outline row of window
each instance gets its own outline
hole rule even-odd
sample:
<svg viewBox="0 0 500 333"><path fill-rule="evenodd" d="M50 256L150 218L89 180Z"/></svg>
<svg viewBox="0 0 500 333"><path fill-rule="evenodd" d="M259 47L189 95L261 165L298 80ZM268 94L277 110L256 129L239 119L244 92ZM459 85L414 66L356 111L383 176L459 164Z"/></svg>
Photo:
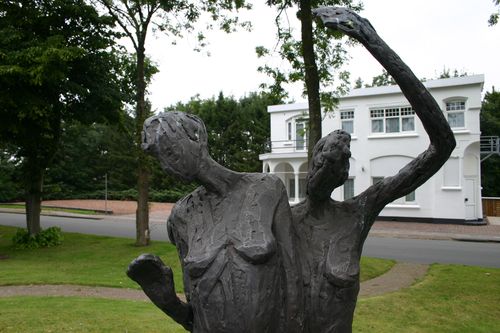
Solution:
<svg viewBox="0 0 500 333"><path fill-rule="evenodd" d="M388 133L402 133L415 131L415 111L410 107L390 107L386 108L370 109L371 128L371 132L375 134ZM446 117L451 128L465 128L465 101L459 100L454 100L452 101L446 102ZM351 134L354 133L354 110L346 110L340 112L341 125L343 130Z"/></svg>

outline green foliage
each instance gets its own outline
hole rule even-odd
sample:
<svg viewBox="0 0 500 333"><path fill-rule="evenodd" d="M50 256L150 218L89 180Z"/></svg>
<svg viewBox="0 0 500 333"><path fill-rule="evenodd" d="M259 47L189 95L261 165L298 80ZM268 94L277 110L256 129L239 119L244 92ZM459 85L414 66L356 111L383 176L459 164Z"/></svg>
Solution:
<svg viewBox="0 0 500 333"><path fill-rule="evenodd" d="M480 117L481 135L484 136L500 136L500 92L493 88L491 92L486 92L482 105ZM492 156L481 163L481 175L482 195L486 197L500 197L500 156Z"/></svg>
<svg viewBox="0 0 500 333"><path fill-rule="evenodd" d="M442 79L454 77L463 77L468 75L469 74L465 71L459 71L458 69L454 69L452 72L449 68L444 67L442 71L438 77L436 78L441 79Z"/></svg>
<svg viewBox="0 0 500 333"><path fill-rule="evenodd" d="M23 196L23 190L20 184L20 176L16 161L13 157L12 153L9 150L0 148L0 202L7 202L11 201L20 200Z"/></svg>
<svg viewBox="0 0 500 333"><path fill-rule="evenodd" d="M264 73L273 79L271 84L262 84L261 87L280 99L285 99L289 96L284 85L291 83L305 82L306 71L303 48L304 41L294 29L301 20L300 7L305 6L316 8L322 6L339 6L346 7L359 11L362 7L361 3L350 0L324 0L308 1L300 0L294 1L275 0L267 1L268 5L276 8L277 42L274 51L262 46L256 47L256 53L260 58L276 54L290 65L287 70L282 65L276 66L266 64L259 67L258 71ZM343 35L325 28L319 25L314 25L312 38L314 45L315 63L317 67L320 84L321 102L325 108L331 110L337 102L337 98L347 92L349 85L349 72L342 70L344 64L349 58L344 44L341 40ZM308 93L304 84L304 96ZM293 17L299 21L293 22Z"/></svg>
<svg viewBox="0 0 500 333"><path fill-rule="evenodd" d="M62 230L58 227L51 227L41 231L37 235L32 235L25 229L18 229L12 239L13 244L16 249L32 249L50 247L61 245L63 240Z"/></svg>
<svg viewBox="0 0 500 333"><path fill-rule="evenodd" d="M258 172L262 171L258 156L265 152L270 135L269 130L269 116L266 106L279 103L282 101L263 93L252 93L238 100L233 97L225 97L221 92L217 99L213 98L205 100L195 97L185 104L180 103L170 108L198 115L205 123L208 135L208 148L213 159L222 165L235 171L248 172Z"/></svg>
<svg viewBox="0 0 500 333"><path fill-rule="evenodd" d="M117 120L122 98L118 74L121 70L115 39L119 36L112 30L113 18L99 15L97 11L83 0L6 0L0 2L0 88L0 143L10 145L22 171L20 179L24 184L27 202L27 224L31 233L37 233L39 229L38 205L40 201L45 169L49 167L59 146L63 124L76 119L88 123Z"/></svg>
<svg viewBox="0 0 500 333"><path fill-rule="evenodd" d="M396 85L396 83L392 76L384 69L381 74L376 76L372 78L372 84L365 84L365 87L376 87L381 86Z"/></svg>
<svg viewBox="0 0 500 333"><path fill-rule="evenodd" d="M490 26L496 25L498 22L498 21L500 14L500 10L497 10L497 12L492 13L489 18L488 22ZM494 5L496 6L500 6L500 0L493 0Z"/></svg>

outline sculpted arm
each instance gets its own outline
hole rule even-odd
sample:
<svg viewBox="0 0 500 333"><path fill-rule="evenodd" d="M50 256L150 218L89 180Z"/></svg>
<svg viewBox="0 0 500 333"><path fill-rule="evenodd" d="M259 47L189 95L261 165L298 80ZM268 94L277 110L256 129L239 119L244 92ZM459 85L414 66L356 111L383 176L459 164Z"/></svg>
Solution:
<svg viewBox="0 0 500 333"><path fill-rule="evenodd" d="M341 31L362 43L366 48L380 63L394 79L400 87L403 93L420 119L430 139L430 145L425 151L399 171L399 173L380 182L372 186L359 196L367 216L365 221L372 221L362 231L365 238L375 218L385 205L413 191L436 173L447 160L456 145L453 134L438 104L424 86L400 58L378 35L369 21L344 8L319 8L314 12L328 28Z"/></svg>
<svg viewBox="0 0 500 333"><path fill-rule="evenodd" d="M192 331L193 327L193 311L191 305L180 300L175 291L173 273L170 267L166 266L158 256L150 254L143 254L134 260L128 267L127 274L130 278L139 284L145 293L156 306L166 314L184 327L187 331ZM174 237L177 233L169 228L169 237ZM173 211L169 221L173 218L175 218L175 214ZM173 243L175 239L170 238Z"/></svg>

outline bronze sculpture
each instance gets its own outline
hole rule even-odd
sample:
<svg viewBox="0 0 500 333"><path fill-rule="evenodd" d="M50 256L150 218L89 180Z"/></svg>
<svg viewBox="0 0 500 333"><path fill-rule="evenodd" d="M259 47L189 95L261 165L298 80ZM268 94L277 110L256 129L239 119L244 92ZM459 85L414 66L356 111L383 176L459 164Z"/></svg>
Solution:
<svg viewBox="0 0 500 333"><path fill-rule="evenodd" d="M157 306L187 329L197 332L298 332L301 325L300 296L296 293L301 290L296 269L297 265L293 252L290 209L284 186L278 178L270 175L239 173L226 169L211 159L207 147L207 135L203 122L197 117L179 112L168 112L149 118L145 123L143 148L158 158L166 171L188 181L196 180L201 186L176 204L168 220L168 230L171 241L177 246L184 274L184 287L188 303L181 302L175 294L171 272L158 257L147 255L139 257L129 268L128 275L138 282Z"/></svg>
<svg viewBox="0 0 500 333"><path fill-rule="evenodd" d="M207 154L204 127L196 117L173 113L148 120L145 125L145 147L159 158L166 171L187 179L197 179L203 186L178 203L169 220L169 232L177 247L183 264L185 289L189 303L182 303L173 292L172 274L157 257L146 255L131 263L128 274L141 285L153 302L187 329L198 332L350 332L359 286L359 262L364 242L376 217L388 203L413 191L431 177L445 163L455 146L454 136L437 103L408 67L382 40L368 21L350 10L342 8L321 8L313 11L327 28L338 30L361 42L393 77L417 114L430 138L429 148L394 175L373 185L357 196L343 202L332 201L330 193L348 179L350 135L341 131L336 131L321 139L315 147L307 178L307 199L290 210L282 184L274 176L259 174L238 174L213 163Z"/></svg>

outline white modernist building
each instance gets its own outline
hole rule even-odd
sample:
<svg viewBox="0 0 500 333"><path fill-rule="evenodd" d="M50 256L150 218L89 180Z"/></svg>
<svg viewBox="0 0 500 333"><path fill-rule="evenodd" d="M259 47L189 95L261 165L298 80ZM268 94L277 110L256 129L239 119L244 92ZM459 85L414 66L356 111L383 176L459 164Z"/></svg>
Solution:
<svg viewBox="0 0 500 333"><path fill-rule="evenodd" d="M428 81L424 83L441 108L455 135L457 145L450 158L440 171L414 192L389 204L379 216L384 219L413 220L428 220L438 222L463 222L474 223L482 220L480 173L480 123L481 93L484 81L484 75L469 76ZM345 200L360 193L382 178L396 174L400 169L427 148L429 140L420 121L397 85L380 87L354 89L346 96L341 98L336 111L325 113L322 126L324 136L335 129L342 129L352 134L349 178L344 185L331 193L334 200ZM308 107L304 102L303 103L268 106L271 122L271 152L260 155L264 172L276 174L285 184L291 205L304 199L307 169L307 135Z"/></svg>

